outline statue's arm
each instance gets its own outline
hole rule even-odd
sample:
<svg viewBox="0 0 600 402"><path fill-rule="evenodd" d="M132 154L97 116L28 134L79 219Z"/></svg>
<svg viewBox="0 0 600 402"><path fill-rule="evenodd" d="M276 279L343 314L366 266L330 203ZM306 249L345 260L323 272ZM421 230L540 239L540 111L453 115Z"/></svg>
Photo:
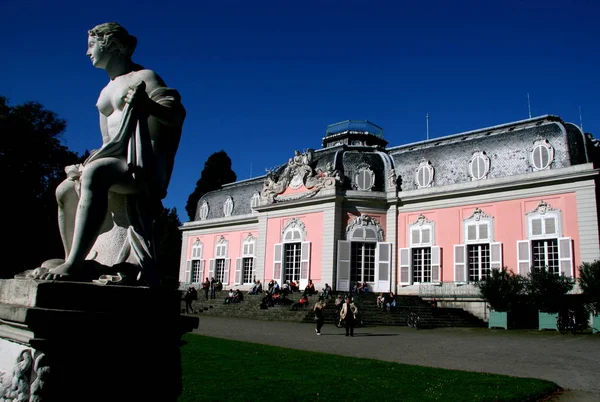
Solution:
<svg viewBox="0 0 600 402"><path fill-rule="evenodd" d="M184 113L177 95L177 99L171 95L168 95L166 90L164 96L160 94L160 89L166 89L165 83L157 74L150 70L142 70L137 72L138 78L146 84L145 95L139 93L140 97L139 104L137 99L133 100L134 106L139 106L148 114L157 119L163 124L169 126L181 126L185 117ZM170 93L175 92L171 89Z"/></svg>

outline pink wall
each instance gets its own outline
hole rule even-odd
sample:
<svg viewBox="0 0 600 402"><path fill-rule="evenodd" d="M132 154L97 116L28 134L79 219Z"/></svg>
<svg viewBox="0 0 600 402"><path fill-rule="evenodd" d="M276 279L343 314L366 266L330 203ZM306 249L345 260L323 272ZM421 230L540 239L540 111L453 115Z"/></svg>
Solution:
<svg viewBox="0 0 600 402"><path fill-rule="evenodd" d="M416 221L418 216L422 214L428 219L435 223L435 245L440 246L442 251L442 281L454 281L453 267L454 245L463 243L464 232L462 222L473 214L474 209L478 207L486 214L493 217L494 233L493 237L494 241L502 243L503 257L503 265L516 272L517 264L517 253L516 248L517 240L527 240L526 214L536 209L542 199L553 208L562 212L562 237L572 237L574 245L574 266L578 267L581 263L579 256L579 244L576 203L576 197L574 193L569 193L538 198L528 198L449 208L444 208L399 214L398 227L398 248L408 247L408 226Z"/></svg>
<svg viewBox="0 0 600 402"><path fill-rule="evenodd" d="M278 218L269 218L267 221L267 236L265 258L265 283L273 278L274 245L281 242L281 235L284 228L290 219L297 218L303 222L306 229L307 235L305 240L311 242L310 255L310 277L316 284L321 282L323 238L322 240L323 226L323 212L304 214Z"/></svg>
<svg viewBox="0 0 600 402"><path fill-rule="evenodd" d="M255 238L257 238L257 231L253 230L245 230L243 231L235 231L218 233L214 234L194 235L188 237L187 254L187 260L191 259L192 253L192 245L199 239L203 244L203 251L202 258L205 262L206 260L205 267L204 277L208 276L209 260L215 257L215 247L222 235L228 241L227 258L231 258L231 263L229 273L229 283L233 283L235 272L235 261L242 256L242 249L244 240L251 234Z"/></svg>

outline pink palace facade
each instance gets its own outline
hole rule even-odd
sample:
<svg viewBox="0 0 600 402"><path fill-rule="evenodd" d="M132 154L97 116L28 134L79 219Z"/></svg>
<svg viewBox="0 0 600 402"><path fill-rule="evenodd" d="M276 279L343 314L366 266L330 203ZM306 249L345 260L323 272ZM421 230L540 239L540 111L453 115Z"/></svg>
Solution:
<svg viewBox="0 0 600 402"><path fill-rule="evenodd" d="M298 280L302 289L311 278L319 290L328 282L335 290L349 290L355 281L366 282L372 291L435 297L455 305L477 301L477 291L473 284L488 275L490 271L504 266L523 275L540 266L576 278L579 264L599 259L598 192L598 142L575 125L547 115L406 145L388 147L381 128L367 121L346 121L328 126L321 149L290 153L288 161L267 175L226 185L220 190L208 193L199 200L195 220L182 225L183 242L179 280L183 286L214 276L222 281L225 288L249 288L253 280Z"/></svg>

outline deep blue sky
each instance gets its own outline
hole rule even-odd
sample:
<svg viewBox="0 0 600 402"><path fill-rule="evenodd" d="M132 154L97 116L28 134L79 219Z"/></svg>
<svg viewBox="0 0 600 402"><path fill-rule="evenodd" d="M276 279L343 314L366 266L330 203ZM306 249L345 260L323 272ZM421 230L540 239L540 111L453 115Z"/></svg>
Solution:
<svg viewBox="0 0 600 402"><path fill-rule="evenodd" d="M95 103L108 78L104 71L93 68L86 54L87 30L100 23L116 20L140 40L133 60L161 75L168 85L179 90L188 113L168 196L163 204L177 208L181 219L186 222L185 204L209 155L222 149L230 155L239 180L263 175L266 169L286 162L295 150L318 149L328 124L348 119L367 119L383 127L390 146L426 139L426 112L430 115L430 138L434 138L528 118L527 92L530 96L532 115L554 114L578 125L581 106L584 129L600 138L600 23L600 2L555 0L535 1L312 1L204 1L90 2L82 1L12 0L3 4L0 16L0 94L8 97L12 105L35 99L67 121L66 145L75 152L98 148L101 143Z"/></svg>

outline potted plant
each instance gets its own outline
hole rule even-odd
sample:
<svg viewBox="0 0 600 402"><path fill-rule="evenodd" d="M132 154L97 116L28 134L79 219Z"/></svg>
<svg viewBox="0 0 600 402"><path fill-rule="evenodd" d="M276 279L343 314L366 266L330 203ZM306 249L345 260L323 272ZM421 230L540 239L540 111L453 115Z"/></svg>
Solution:
<svg viewBox="0 0 600 402"><path fill-rule="evenodd" d="M488 304L490 308L490 312L488 324L489 328L497 327L507 329L509 325L508 314L516 306L518 296L523 292L524 286L524 278L509 271L507 267L504 267L500 270L496 269L492 270L489 276L477 284L482 297Z"/></svg>
<svg viewBox="0 0 600 402"><path fill-rule="evenodd" d="M557 275L545 269L540 269L536 270L532 269L528 276L527 287L527 293L537 307L538 311L538 330L546 329L557 330L557 319L558 313L566 304L566 294L573 288L574 283L571 279L562 275Z"/></svg>
<svg viewBox="0 0 600 402"><path fill-rule="evenodd" d="M583 294L586 307L592 318L592 330L594 334L600 332L600 261L597 260L592 263L584 263L580 266L579 271L580 272L579 283Z"/></svg>

